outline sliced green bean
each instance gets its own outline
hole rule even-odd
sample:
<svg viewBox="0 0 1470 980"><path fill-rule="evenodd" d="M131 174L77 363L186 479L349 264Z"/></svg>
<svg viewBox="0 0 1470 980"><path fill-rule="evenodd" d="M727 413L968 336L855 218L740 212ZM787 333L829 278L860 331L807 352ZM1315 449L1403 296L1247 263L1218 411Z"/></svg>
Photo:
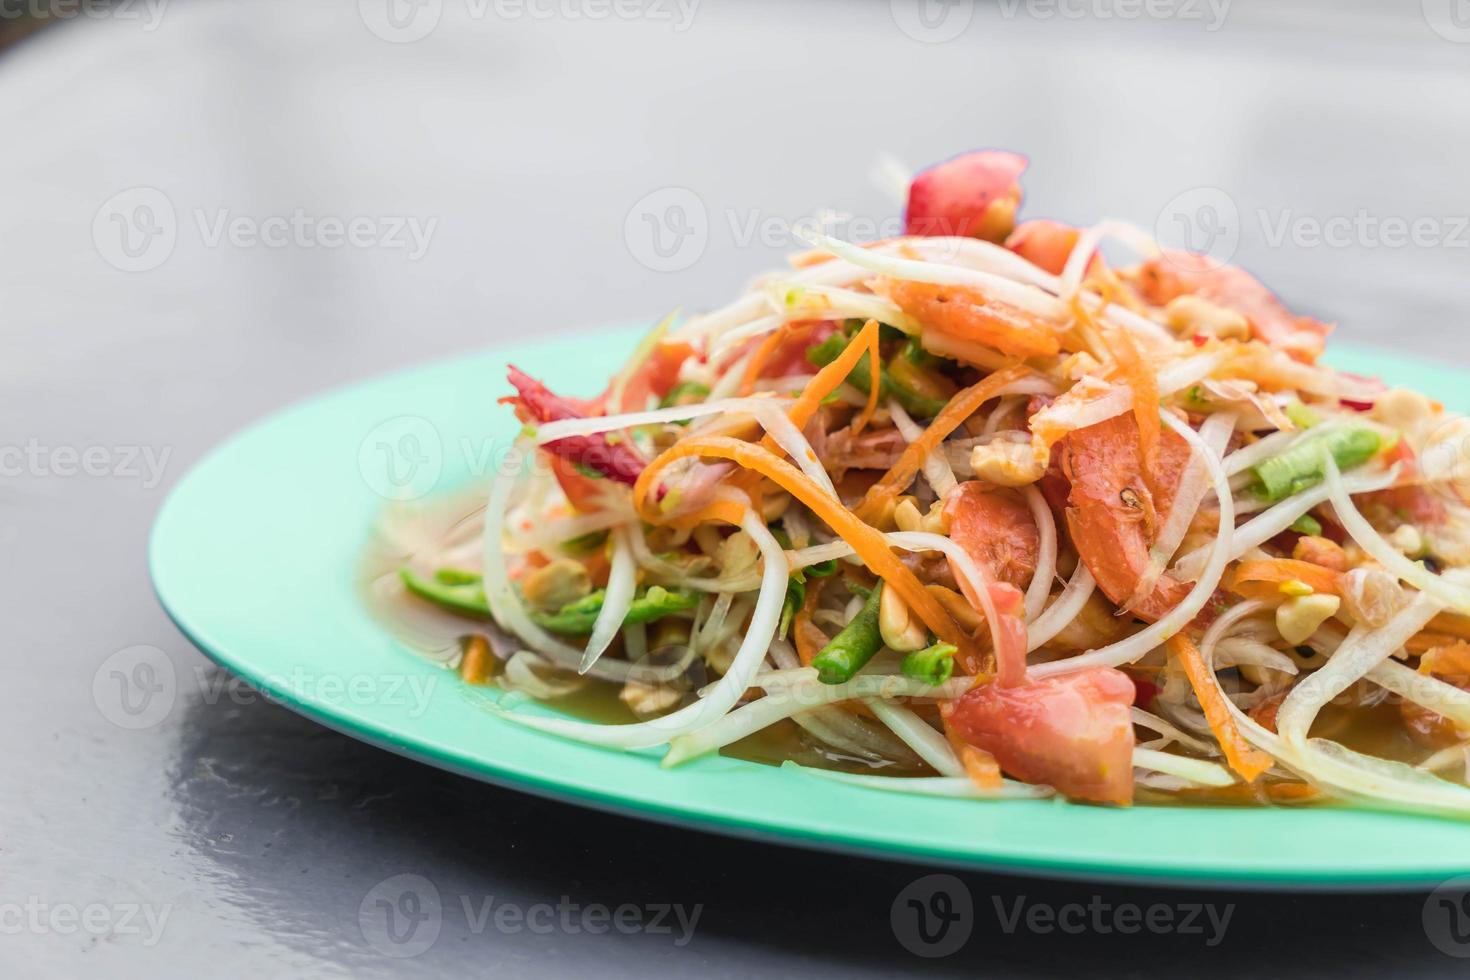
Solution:
<svg viewBox="0 0 1470 980"><path fill-rule="evenodd" d="M950 643L940 642L927 648L907 654L901 664L902 674L932 685L942 684L952 676L954 668L954 658L957 648Z"/></svg>
<svg viewBox="0 0 1470 980"><path fill-rule="evenodd" d="M813 658L812 665L817 669L819 681L828 684L839 684L851 679L883 646L879 625L879 608L883 586L881 582L869 594L860 612Z"/></svg>

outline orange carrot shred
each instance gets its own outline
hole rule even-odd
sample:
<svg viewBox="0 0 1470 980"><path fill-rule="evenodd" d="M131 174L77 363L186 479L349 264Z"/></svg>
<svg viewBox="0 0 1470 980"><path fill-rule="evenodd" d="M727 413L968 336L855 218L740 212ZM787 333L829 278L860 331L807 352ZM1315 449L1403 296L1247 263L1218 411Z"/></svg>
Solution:
<svg viewBox="0 0 1470 980"><path fill-rule="evenodd" d="M754 351L744 371L739 389L741 395L749 395L764 368L789 331L791 324L786 323L765 336Z"/></svg>
<svg viewBox="0 0 1470 980"><path fill-rule="evenodd" d="M1287 597L1279 588L1281 584L1296 581L1308 586L1316 593L1342 595L1342 574L1322 566L1300 560L1284 559L1262 559L1242 561L1237 565L1229 582L1229 590L1248 598L1270 599Z"/></svg>
<svg viewBox="0 0 1470 980"><path fill-rule="evenodd" d="M794 642L798 655L803 666L809 666L817 654L829 641L829 637L813 623L811 618L817 609L826 578L808 579L806 593L803 605L794 618L792 628Z"/></svg>
<svg viewBox="0 0 1470 980"><path fill-rule="evenodd" d="M873 377L878 378L879 334L877 321L870 319L836 359L821 369L807 385L788 411L788 416L798 429L803 429L820 408L823 400L842 384L865 352L869 352L873 368ZM877 406L879 387L874 383L869 394L867 406L855 422L857 432L870 419ZM779 447L773 438L767 435L760 444L773 453L779 452Z"/></svg>
<svg viewBox="0 0 1470 980"><path fill-rule="evenodd" d="M670 523L649 498L664 468L681 458L706 456L726 459L764 475L803 503L855 550L867 566L888 584L941 640L955 645L963 656L978 656L974 640L956 625L952 617L894 553L882 533L857 518L844 505L792 465L761 446L726 437L688 437L663 452L643 470L633 488L634 509L646 520L657 525Z"/></svg>
<svg viewBox="0 0 1470 980"><path fill-rule="evenodd" d="M931 422L920 437L909 444L890 470L870 488L855 511L864 520L872 520L882 512L885 504L894 499L910 485L920 470L924 461L936 447L1005 386L1026 376L1027 370L1018 364L994 372L976 384L959 392Z"/></svg>
<svg viewBox="0 0 1470 980"><path fill-rule="evenodd" d="M1124 381L1133 392L1133 410L1138 425L1140 453L1144 477L1151 491L1156 491L1152 477L1156 473L1158 448L1162 437L1162 422L1158 410L1160 395L1157 379L1151 367L1141 354L1131 335L1124 330L1116 330L1108 340L1109 348L1122 373Z"/></svg>
<svg viewBox="0 0 1470 980"><path fill-rule="evenodd" d="M852 429L854 435L860 434L872 418L877 408L881 389L881 372L878 325L877 320L869 319L859 336L871 329L872 331L868 341L870 385L867 402L863 410L855 420Z"/></svg>
<svg viewBox="0 0 1470 980"><path fill-rule="evenodd" d="M1220 744L1229 766L1249 783L1273 766L1274 758L1249 744L1241 735L1218 687L1208 675L1209 670L1198 648L1181 632L1170 638L1165 645L1183 669L1199 701L1211 730Z"/></svg>

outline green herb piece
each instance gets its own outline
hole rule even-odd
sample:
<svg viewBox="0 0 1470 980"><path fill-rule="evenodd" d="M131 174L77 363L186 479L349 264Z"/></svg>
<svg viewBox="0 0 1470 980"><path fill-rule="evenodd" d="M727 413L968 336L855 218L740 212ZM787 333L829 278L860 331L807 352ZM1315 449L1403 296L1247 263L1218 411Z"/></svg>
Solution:
<svg viewBox="0 0 1470 980"><path fill-rule="evenodd" d="M710 387L700 382L686 381L677 384L660 400L659 408L667 408L686 403L682 399L697 401L709 397Z"/></svg>
<svg viewBox="0 0 1470 980"><path fill-rule="evenodd" d="M1308 536L1320 536L1322 532L1322 524L1309 514L1303 514L1290 526L1289 530Z"/></svg>
<svg viewBox="0 0 1470 980"><path fill-rule="evenodd" d="M806 599L806 587L804 578L799 571L789 576L783 604L782 612L777 631L778 636L785 638L788 634L795 616L802 608Z"/></svg>
<svg viewBox="0 0 1470 980"><path fill-rule="evenodd" d="M1384 442L1378 431L1361 424L1352 424L1331 429L1305 439L1284 453L1266 460L1252 468L1256 479L1255 492L1266 501L1274 502L1300 492L1321 482L1324 477L1326 453L1330 453L1339 468L1345 470L1363 464L1384 448Z"/></svg>
<svg viewBox="0 0 1470 980"><path fill-rule="evenodd" d="M593 553L604 545L608 536L608 532L604 530L591 532L563 541L560 546L561 550L573 556L583 556Z"/></svg>

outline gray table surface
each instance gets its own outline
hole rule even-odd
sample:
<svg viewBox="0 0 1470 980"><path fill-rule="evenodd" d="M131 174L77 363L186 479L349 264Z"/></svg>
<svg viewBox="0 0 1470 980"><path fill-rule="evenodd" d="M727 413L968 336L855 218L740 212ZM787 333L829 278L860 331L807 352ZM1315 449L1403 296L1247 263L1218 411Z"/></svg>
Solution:
<svg viewBox="0 0 1470 980"><path fill-rule="evenodd" d="M855 228L893 214L868 174L878 150L918 164L979 144L1029 151L1032 213L1230 232L1222 241L1298 304L1340 324L1342 338L1470 363L1466 156L1470 143L1470 34L1452 4L1225 4L1157 0L1144 18L1125 0L967 4L599 0L434 0L389 14L383 2L138 2L73 16L0 56L0 581L9 682L0 687L0 968L7 976L408 975L592 976L951 973L1283 974L1462 973L1464 965L1435 948L1421 920L1425 896L1221 894L961 874L974 905L969 943L948 958L921 959L906 950L889 917L900 891L936 869L771 847L611 817L476 783L369 748L269 704L207 697L213 674L153 601L144 558L150 522L167 490L214 443L262 415L330 386L518 337L716 302L791 246L790 225L830 208ZM190 683L161 723L140 732L113 725L104 661L134 645L160 647ZM431 882L442 903L436 940L407 947L385 941L372 916L400 874ZM700 907L692 941L657 930L595 934L581 927L586 906ZM1189 930L1120 935L1117 908L1232 907L1223 942ZM1077 933L1007 921L1018 900L1053 911L1077 901L1114 909ZM545 932L481 917L495 907L580 906ZM323 246L351 218L366 219L358 245ZM429 236L426 250L391 233L411 218ZM1419 219L1413 242L1393 230Z"/></svg>

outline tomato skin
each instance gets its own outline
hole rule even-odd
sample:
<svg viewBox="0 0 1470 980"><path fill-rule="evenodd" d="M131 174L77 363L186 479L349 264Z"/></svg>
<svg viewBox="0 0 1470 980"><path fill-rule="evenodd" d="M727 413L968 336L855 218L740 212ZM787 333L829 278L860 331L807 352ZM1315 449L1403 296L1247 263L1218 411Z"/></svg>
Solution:
<svg viewBox="0 0 1470 980"><path fill-rule="evenodd" d="M1442 525L1448 518L1448 512L1443 500L1424 485L1406 484L1362 495L1363 504L1371 518L1381 518L1381 512L1386 510L1388 518L1399 521L1408 521L1420 526ZM1420 474L1416 455L1405 439L1400 439L1392 449L1383 455L1384 465L1400 465L1400 480L1416 480Z"/></svg>
<svg viewBox="0 0 1470 980"><path fill-rule="evenodd" d="M611 412L628 411L642 411L647 407L650 398L661 399L669 393L677 383L680 370L685 361L696 355L695 347L681 341L667 341L658 345L625 385L620 406L611 408Z"/></svg>
<svg viewBox="0 0 1470 980"><path fill-rule="evenodd" d="M585 475L577 470L575 464L565 458L543 449L542 454L549 463L562 490L574 509L586 513L596 512L602 508L602 488L599 480Z"/></svg>
<svg viewBox="0 0 1470 980"><path fill-rule="evenodd" d="M946 499L945 512L950 521L950 537L966 551L984 571L988 571L996 580L1020 588L1027 586L1035 570L1039 552L1039 532L1024 498L1015 489L991 487L979 481L966 481L956 487Z"/></svg>
<svg viewBox="0 0 1470 980"><path fill-rule="evenodd" d="M1124 673L1112 668L1096 668L1075 673L1030 680L1019 686L1007 688L991 683L973 689L941 710L950 733L992 754L1009 775L1030 783L1050 785L1071 799L1126 805L1132 803L1134 734L1130 711L1135 697L1135 685Z"/></svg>
<svg viewBox="0 0 1470 980"><path fill-rule="evenodd" d="M815 368L807 359L807 350L822 343L840 330L838 321L824 320L798 322L790 325L786 333L760 372L761 378L780 378L789 376L810 374Z"/></svg>
<svg viewBox="0 0 1470 980"><path fill-rule="evenodd" d="M997 684L1011 688L1025 681L1027 635L1022 588L1035 573L1039 551L1039 531L1023 497L1013 489L992 487L979 481L968 481L957 486L945 502L945 513L950 521L950 536L973 560L984 581L971 583L955 565L950 566L966 597L978 611L984 608L978 590L984 589L997 615L997 624L991 632L996 648Z"/></svg>
<svg viewBox="0 0 1470 980"><path fill-rule="evenodd" d="M1064 270L1067 261L1081 234L1080 229L1049 219L1033 219L1020 224L1005 240L1004 246L1052 275L1060 275ZM1099 253L1094 253L1088 264L1085 277L1099 274L1107 268Z"/></svg>
<svg viewBox="0 0 1470 980"><path fill-rule="evenodd" d="M1008 151L979 149L932 166L918 174L911 183L905 217L905 233L909 235L979 237L998 242L1004 239L1014 225L1014 215L1021 198L1019 178L1029 162L1025 157Z"/></svg>

